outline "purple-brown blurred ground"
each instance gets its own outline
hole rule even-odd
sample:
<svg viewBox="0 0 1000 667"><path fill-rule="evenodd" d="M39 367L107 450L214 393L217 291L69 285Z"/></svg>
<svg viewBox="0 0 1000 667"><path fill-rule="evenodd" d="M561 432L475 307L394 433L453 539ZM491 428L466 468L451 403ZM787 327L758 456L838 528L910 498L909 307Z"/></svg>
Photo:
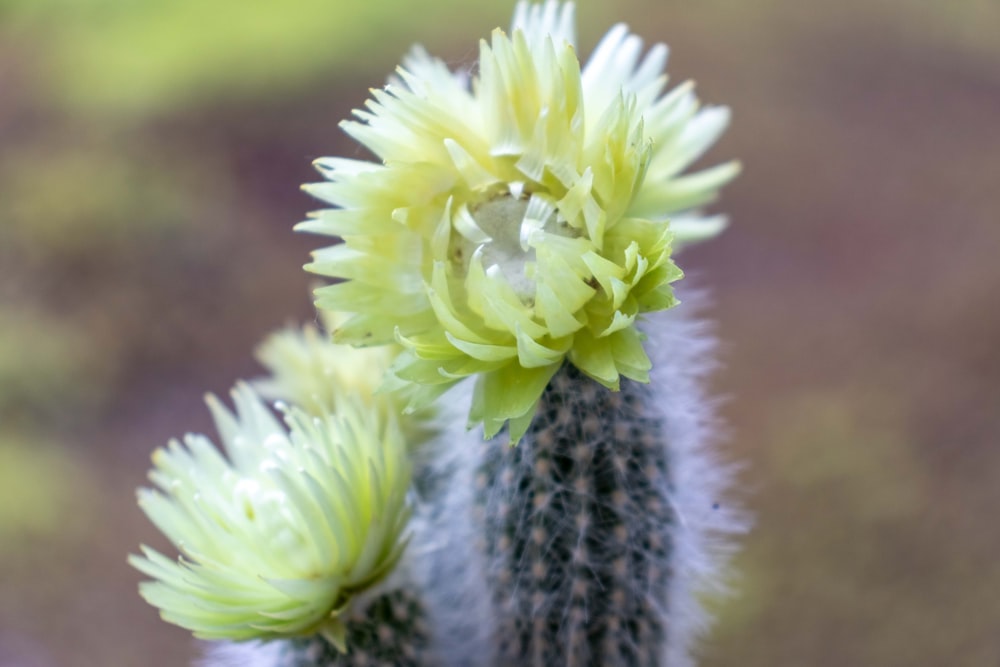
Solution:
<svg viewBox="0 0 1000 667"><path fill-rule="evenodd" d="M739 597L721 606L721 623L703 649L706 667L868 667L984 667L1000 664L1000 447L1000 13L991 3L968 0L937 8L890 0L872 3L662 3L632 0L617 7L586 5L580 10L585 53L609 21L626 19L643 37L670 42L673 81L696 77L703 100L732 106L735 124L708 160L739 156L746 170L716 207L731 214L733 226L719 239L680 256L685 270L713 292L725 364L715 387L728 398L732 458L746 462L743 497L758 519L740 560ZM149 452L172 436L209 428L202 392L226 392L234 379L258 373L250 352L265 332L311 316L302 265L316 242L289 229L313 205L297 187L315 177L308 163L322 154L355 154L336 127L415 39L458 64L473 57L475 43L507 9L470 10L425 34L371 24L371 51L273 95L267 81L233 95L202 91L180 106L129 114L56 102L44 85L44 30L55 15L7 22L0 2L0 667L182 665L193 655L187 634L163 624L135 593L139 577L124 561L140 542L163 543L133 504L133 488L143 483Z"/></svg>

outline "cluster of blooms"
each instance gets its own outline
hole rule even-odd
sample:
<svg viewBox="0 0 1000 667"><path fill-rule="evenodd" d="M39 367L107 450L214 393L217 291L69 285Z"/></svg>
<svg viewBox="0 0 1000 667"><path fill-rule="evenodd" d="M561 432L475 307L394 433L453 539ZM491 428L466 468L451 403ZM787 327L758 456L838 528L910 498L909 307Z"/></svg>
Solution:
<svg viewBox="0 0 1000 667"><path fill-rule="evenodd" d="M519 3L510 34L498 29L480 47L477 73L471 80L418 48L342 129L378 156L379 162L324 157L315 164L327 180L304 188L335 208L315 212L298 229L336 237L339 242L316 252L308 270L339 281L316 292L334 340L314 327L277 333L257 353L271 376L234 389L235 414L208 398L226 455L198 435L156 451L150 477L157 489L140 491L140 506L183 555L176 562L147 547L130 562L154 580L142 584L142 595L170 621L204 638L263 639L321 634L342 648L345 612L356 598L384 580L406 548L413 442L431 432L417 427L436 398L465 378L474 378L469 426L482 423L486 439L507 428L513 444L527 431L546 385L565 362L614 391L623 377L648 383L651 366L636 319L677 304L671 284L682 276L671 255L678 246L711 237L726 221L700 211L740 169L733 161L689 174L684 171L712 145L729 122L725 107L701 107L689 84L666 91L665 46L648 49L621 24L610 30L582 68L575 47L573 4L550 0L542 5ZM279 400L280 421L260 397Z"/></svg>

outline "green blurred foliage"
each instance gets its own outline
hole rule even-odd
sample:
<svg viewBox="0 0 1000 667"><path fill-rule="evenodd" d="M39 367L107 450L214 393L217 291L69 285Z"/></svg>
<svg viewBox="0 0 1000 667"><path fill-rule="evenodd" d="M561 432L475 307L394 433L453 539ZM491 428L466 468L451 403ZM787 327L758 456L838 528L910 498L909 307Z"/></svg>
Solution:
<svg viewBox="0 0 1000 667"><path fill-rule="evenodd" d="M0 306L0 427L0 436L13 425L30 427L49 424L77 411L96 409L104 399L110 377L114 372L117 359L75 329L73 321L62 321L49 313Z"/></svg>
<svg viewBox="0 0 1000 667"><path fill-rule="evenodd" d="M754 502L759 514L755 535L740 558L739 596L716 605L722 618L718 641L730 650L718 651L706 664L763 667L774 665L877 665L881 667L907 667L911 665L986 665L993 649L981 643L1000 614L1000 605L994 596L975 594L967 585L995 590L1000 581L1000 562L972 572L965 561L979 550L976 534L953 532L942 545L940 518L933 505L935 471L920 460L916 435L908 428L906 407L885 399L863 405L851 400L850 393L828 392L788 398L771 418L762 440L767 443L755 477L762 487Z"/></svg>
<svg viewBox="0 0 1000 667"><path fill-rule="evenodd" d="M82 3L56 0L23 0L12 5L24 21L45 22L49 13L58 12L59 20L48 25L50 41L44 53L44 66L52 96L73 106L97 112L164 112L202 103L208 98L229 99L263 94L276 96L299 90L339 66L366 72L387 70L398 54L388 53L383 45L405 43L414 34L429 39L442 36L445 17L462 16L466 22L497 11L488 4L448 0L415 4L386 0L294 0L282 3L235 0L173 0L169 1L97 0Z"/></svg>
<svg viewBox="0 0 1000 667"><path fill-rule="evenodd" d="M905 423L899 419L900 410L890 403L856 406L839 393L797 396L784 405L780 415L772 415L767 436L771 444L765 464L773 483L795 493L810 493L835 499L838 510L865 524L907 519L919 511L927 494L922 481L924 473L917 461ZM864 460L867 464L859 469L858 460Z"/></svg>
<svg viewBox="0 0 1000 667"><path fill-rule="evenodd" d="M7 433L0 434L0 564L17 553L16 545L26 538L47 540L54 543L85 538L85 527L95 519L97 483L89 466L84 463L80 455L67 450L61 445L30 436Z"/></svg>
<svg viewBox="0 0 1000 667"><path fill-rule="evenodd" d="M65 131L55 138L15 139L0 163L0 200L3 204L0 232L0 326L0 421L58 429L98 418L120 375L162 330L152 320L135 318L168 285L176 285L176 266L162 258L184 254L191 265L199 260L192 246L209 251L220 237L218 230L203 230L202 220L215 198L226 200L229 182L215 175L204 161L198 163L167 148L158 151L155 162L129 144L129 137L107 133L103 141Z"/></svg>
<svg viewBox="0 0 1000 667"><path fill-rule="evenodd" d="M71 143L52 147L34 145L8 151L0 168L0 198L5 204L6 224L0 234L5 242L28 248L44 248L47 256L66 258L108 250L134 241L138 237L161 236L165 233L190 233L194 224L195 202L185 192L194 178L209 178L207 174L195 176L190 172L197 165L177 165L164 160L150 165L139 157L102 146L75 145Z"/></svg>

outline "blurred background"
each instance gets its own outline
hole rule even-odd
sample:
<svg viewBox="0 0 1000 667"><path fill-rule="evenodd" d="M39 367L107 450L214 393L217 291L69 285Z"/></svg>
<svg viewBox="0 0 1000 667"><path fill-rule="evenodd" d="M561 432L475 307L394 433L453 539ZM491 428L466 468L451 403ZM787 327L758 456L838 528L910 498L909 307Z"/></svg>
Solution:
<svg viewBox="0 0 1000 667"><path fill-rule="evenodd" d="M739 156L746 170L715 208L731 214L732 226L719 240L684 252L681 265L713 293L724 366L714 380L731 427L730 458L745 463L740 494L759 519L739 560L738 597L719 607L720 623L702 649L704 667L991 667L1000 664L1000 134L1000 4L996 0L678 1L585 2L579 7L581 52L587 54L610 23L624 19L646 39L670 43L672 80L697 79L702 100L733 107L735 124L706 162ZM299 191L316 156L361 154L336 127L417 40L458 67L473 64L479 37L508 22L514 2L297 0L280 3L233 0L0 0L0 667L179 666L196 652L188 634L163 623L135 592L139 577L124 560L142 542L165 546L134 504L133 490L144 482L151 451L172 436L210 428L203 392L226 392L234 379L258 374L251 350L267 331L312 317L302 265L320 240L292 234L291 226L317 205Z"/></svg>

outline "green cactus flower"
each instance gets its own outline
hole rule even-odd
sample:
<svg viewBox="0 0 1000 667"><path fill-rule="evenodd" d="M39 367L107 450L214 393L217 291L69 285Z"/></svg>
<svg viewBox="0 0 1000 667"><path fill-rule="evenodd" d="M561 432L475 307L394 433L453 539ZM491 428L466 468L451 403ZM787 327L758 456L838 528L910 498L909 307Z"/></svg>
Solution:
<svg viewBox="0 0 1000 667"><path fill-rule="evenodd" d="M318 416L336 412L344 400L359 400L389 416L397 419L410 449L419 448L438 432L437 411L431 406L411 413L401 414L409 401L413 388L405 386L398 391L379 391L383 378L402 348L397 344L360 348L333 342L330 334L345 318L343 314L319 311L320 326L311 323L298 327L290 326L268 335L256 349L255 357L270 372L267 376L254 380L252 386L263 397L303 409L311 415Z"/></svg>
<svg viewBox="0 0 1000 667"><path fill-rule="evenodd" d="M321 415L337 411L338 406L347 396L354 396L370 404L386 404L397 415L402 408L400 396L388 394L375 395L384 375L401 349L394 345L358 349L348 345L332 343L330 333L347 318L339 314L321 310L321 327L311 323L300 327L288 327L268 335L256 349L255 356L269 372L270 376L254 381L253 386L265 398L281 401L300 408L313 415Z"/></svg>
<svg viewBox="0 0 1000 667"><path fill-rule="evenodd" d="M141 595L160 610L164 620L190 630L200 639L264 639L321 634L343 648L344 619L354 597L383 580L396 564L406 544L404 533L410 511L406 498L410 473L403 440L394 422L358 401L341 401L336 416L313 417L297 409L286 409L283 426L248 385L240 384L234 391L235 416L213 397L208 399L228 460L204 436L190 435L154 452L150 478L158 489L140 489L138 502L147 515L182 553L177 562L143 545L143 556L130 556L130 564L154 579L140 584Z"/></svg>
<svg viewBox="0 0 1000 667"><path fill-rule="evenodd" d="M399 341L406 349L393 366L393 382L420 385L410 407L425 404L465 377L477 376L470 422L483 422L487 438L509 421L514 442L528 426L543 388L566 359L604 386L617 390L621 376L646 383L650 364L634 321L642 314L675 306L671 283L683 275L671 259L673 242L690 242L716 234L725 221L698 213L740 169L734 161L686 175L683 171L712 145L729 121L725 108L701 108L687 83L664 94L666 46L656 44L642 59L642 41L621 24L610 30L582 70L574 47L573 4L551 0L544 5L519 4L510 36L498 28L480 47L478 72L470 82L418 48L397 71L399 78L380 90L342 128L376 155L381 163L324 157L315 164L329 182L305 186L306 191L338 208L316 212L299 229L343 238L343 243L317 251L307 270L344 281L317 290L317 306L353 314L335 333L336 340L364 346Z"/></svg>

